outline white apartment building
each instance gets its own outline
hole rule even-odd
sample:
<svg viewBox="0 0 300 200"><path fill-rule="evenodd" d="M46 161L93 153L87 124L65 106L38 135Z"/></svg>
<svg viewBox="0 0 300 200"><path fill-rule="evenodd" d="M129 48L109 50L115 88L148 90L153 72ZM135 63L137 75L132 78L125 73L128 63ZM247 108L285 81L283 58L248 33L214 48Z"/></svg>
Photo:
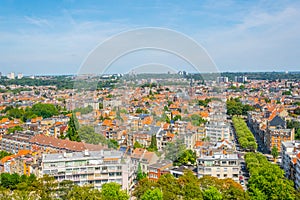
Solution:
<svg viewBox="0 0 300 200"><path fill-rule="evenodd" d="M222 179L227 178L231 178L235 181L238 182L239 180L240 162L237 154L230 154L226 155L221 153L216 153L211 156L208 156L204 155L197 159L197 170L198 178L200 178L207 175L210 176L216 177Z"/></svg>
<svg viewBox="0 0 300 200"><path fill-rule="evenodd" d="M129 158L123 157L123 153L119 151L113 150L102 150L100 151L90 151L67 153L43 154L42 158L41 169L41 174L42 176L46 174L49 175L54 176L56 180L61 181L66 180L70 180L79 185L91 184L96 188L101 188L102 184L110 182L114 182L119 183L122 187L122 189L128 190L132 186L133 178L133 172L131 162Z"/></svg>
<svg viewBox="0 0 300 200"><path fill-rule="evenodd" d="M228 124L224 122L211 121L207 123L206 123L205 127L206 131L206 137L208 137L210 138L210 142L215 143L218 141L224 140L224 139L229 141L230 139L230 128L229 124Z"/></svg>
<svg viewBox="0 0 300 200"><path fill-rule="evenodd" d="M281 164L281 168L283 169L285 173L285 177L294 181L295 183L296 188L299 188L300 184L300 165L299 161L300 157L300 141L287 141L281 143L281 152L280 154L282 158Z"/></svg>

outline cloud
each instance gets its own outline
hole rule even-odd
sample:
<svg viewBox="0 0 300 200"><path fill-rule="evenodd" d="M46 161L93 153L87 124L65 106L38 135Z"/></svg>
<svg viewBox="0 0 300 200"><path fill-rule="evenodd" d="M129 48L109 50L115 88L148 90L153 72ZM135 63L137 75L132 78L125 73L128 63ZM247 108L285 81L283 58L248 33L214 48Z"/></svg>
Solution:
<svg viewBox="0 0 300 200"><path fill-rule="evenodd" d="M24 17L26 21L30 24L31 24L35 25L39 27L43 27L46 26L51 27L51 26L48 20L46 19L39 18L26 16Z"/></svg>

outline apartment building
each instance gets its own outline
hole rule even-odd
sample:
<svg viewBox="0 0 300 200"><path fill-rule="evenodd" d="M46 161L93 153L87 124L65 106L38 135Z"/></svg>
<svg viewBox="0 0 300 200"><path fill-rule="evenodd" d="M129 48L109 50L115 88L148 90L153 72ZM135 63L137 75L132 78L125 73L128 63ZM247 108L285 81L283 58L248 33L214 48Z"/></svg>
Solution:
<svg viewBox="0 0 300 200"><path fill-rule="evenodd" d="M230 140L230 128L229 124L228 124L224 122L211 121L207 123L206 123L205 127L206 131L206 137L209 137L211 142L214 143L218 142L216 141L226 140Z"/></svg>
<svg viewBox="0 0 300 200"><path fill-rule="evenodd" d="M297 165L298 161L300 158L300 142L299 140L297 141L290 141L282 142L281 148L281 152L280 154L282 158L281 167L284 171L285 173L285 177L294 181L296 186L296 180L298 176L298 183L300 183L300 170L299 168L297 173ZM300 186L299 184L298 187Z"/></svg>
<svg viewBox="0 0 300 200"><path fill-rule="evenodd" d="M275 146L277 147L278 151L281 151L281 146L282 142L290 141L294 140L294 129L290 129L274 128L267 128L266 133L266 137L265 144L267 148L271 151L271 149Z"/></svg>
<svg viewBox="0 0 300 200"><path fill-rule="evenodd" d="M47 154L43 154L42 158L41 169L41 175L49 175L54 176L57 181L70 180L79 185L83 185L88 184L92 185L96 188L101 188L102 185L109 182L114 182L118 183L122 185L122 189L128 190L131 186L133 181L133 172L131 163L130 159L124 157L122 152L113 150L90 151L86 150L81 152L65 153Z"/></svg>
<svg viewBox="0 0 300 200"><path fill-rule="evenodd" d="M149 172L148 174L149 180L154 181L158 181L159 178L164 174L169 173L169 167L170 169L173 165L173 162L169 160L161 160L151 165L149 165Z"/></svg>
<svg viewBox="0 0 300 200"><path fill-rule="evenodd" d="M231 178L236 181L238 182L239 181L240 161L237 154L227 154L227 155L220 152L221 153L215 153L212 155L203 155L197 159L197 170L198 178L200 178L204 176L211 176L216 177L222 179L227 178Z"/></svg>

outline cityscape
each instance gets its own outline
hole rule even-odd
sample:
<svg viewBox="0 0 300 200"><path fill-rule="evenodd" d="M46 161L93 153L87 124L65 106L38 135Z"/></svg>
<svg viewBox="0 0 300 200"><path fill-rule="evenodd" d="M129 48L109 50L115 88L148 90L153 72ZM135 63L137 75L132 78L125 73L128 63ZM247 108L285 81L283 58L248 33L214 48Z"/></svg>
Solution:
<svg viewBox="0 0 300 200"><path fill-rule="evenodd" d="M264 1L246 2L232 1L216 2L212 1L194 2L148 2L124 1L117 6L113 3L88 1L84 3L76 1L30 1L26 3L19 1L4 1L0 3L0 41L0 174L0 199L15 200L50 200L54 199L69 200L222 200L295 200L300 199L300 71L298 65L300 4L295 1ZM250 43L261 43L254 50ZM233 36L237 36L235 42L229 43ZM271 31L274 35L265 37ZM219 36L214 30L221 31ZM144 19L139 18L144 13Z"/></svg>

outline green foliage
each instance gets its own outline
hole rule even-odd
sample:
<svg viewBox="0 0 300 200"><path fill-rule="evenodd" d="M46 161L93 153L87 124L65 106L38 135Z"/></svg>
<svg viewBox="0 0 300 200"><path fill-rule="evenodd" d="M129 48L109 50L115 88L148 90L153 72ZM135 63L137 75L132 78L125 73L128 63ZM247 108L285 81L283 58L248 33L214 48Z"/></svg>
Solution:
<svg viewBox="0 0 300 200"><path fill-rule="evenodd" d="M8 128L8 133L10 133L8 134L13 133L17 131L23 131L23 128L19 126L15 126L15 127Z"/></svg>
<svg viewBox="0 0 300 200"><path fill-rule="evenodd" d="M148 114L150 112L148 110L140 109L142 108L137 108L136 111L137 114L143 114L141 113L145 114Z"/></svg>
<svg viewBox="0 0 300 200"><path fill-rule="evenodd" d="M109 139L107 143L109 148L112 148L117 149L119 146L118 142L116 140L110 139Z"/></svg>
<svg viewBox="0 0 300 200"><path fill-rule="evenodd" d="M159 188L155 188L154 190L149 189L145 192L141 198L141 200L163 200L163 195L161 191L160 192Z"/></svg>
<svg viewBox="0 0 300 200"><path fill-rule="evenodd" d="M78 132L79 126L78 120L77 119L75 115L73 114L72 114L68 123L68 128L67 133L65 137L72 141L75 141L80 142L81 140L81 139Z"/></svg>
<svg viewBox="0 0 300 200"><path fill-rule="evenodd" d="M247 115L248 110L249 111L253 111L254 109L254 107L250 105L244 105L240 102L239 98L234 98L236 99L230 98L232 99L227 100L226 104L227 108L227 114L231 116L236 115Z"/></svg>
<svg viewBox="0 0 300 200"><path fill-rule="evenodd" d="M119 184L112 182L111 183L107 183L102 185L101 198L101 199L110 200L117 200L115 199L122 200L128 200L129 198L129 196L126 191L121 190L121 186Z"/></svg>
<svg viewBox="0 0 300 200"><path fill-rule="evenodd" d="M191 117L191 119L192 125L196 126L200 126L202 124L206 123L207 121L203 119L200 115L196 114L193 114Z"/></svg>
<svg viewBox="0 0 300 200"><path fill-rule="evenodd" d="M138 166L137 175L137 181L139 181L147 177L146 173L143 172L141 166L139 162Z"/></svg>
<svg viewBox="0 0 300 200"><path fill-rule="evenodd" d="M179 165L195 164L196 163L197 155L196 157L196 152L195 152L190 149L187 149L183 151L181 155L180 153L179 159L174 162L174 166L175 165L181 166Z"/></svg>
<svg viewBox="0 0 300 200"><path fill-rule="evenodd" d="M121 186L116 183L109 183L102 185L102 190L95 189L89 185L81 186L77 186L71 181L65 180L67 181L57 182L53 177L47 176L38 179L33 175L28 176L15 174L2 173L0 176L1 179L0 184L0 199L13 200L23 199L30 200L34 200L38 199L45 200L64 199L73 200L81 199L86 200L113 200L117 199L124 200L128 200L129 196L126 191L121 190Z"/></svg>
<svg viewBox="0 0 300 200"><path fill-rule="evenodd" d="M169 174L163 174L159 179L157 183L157 187L159 187L163 194L163 199L166 200L172 199L173 200L179 200L179 196L181 191L180 188L180 186L177 180L173 175Z"/></svg>
<svg viewBox="0 0 300 200"><path fill-rule="evenodd" d="M288 120L290 121L287 121L287 128L288 128L290 129L295 128L295 139L298 140L300 139L300 122L292 120Z"/></svg>
<svg viewBox="0 0 300 200"><path fill-rule="evenodd" d="M241 200L248 200L250 199L247 193L243 190L242 186L231 179L219 179L215 177L210 176L206 176L200 179L195 176L191 170L185 170L183 175L176 179L173 175L169 174L165 174L160 177L157 182L152 182L147 179L143 179L138 182L137 186L133 192L133 196L139 199L150 194L149 190L153 191L157 189L162 192L162 200L166 200L173 199L171 200L190 199L217 199L230 200L234 199Z"/></svg>
<svg viewBox="0 0 300 200"><path fill-rule="evenodd" d="M284 176L284 172L278 165L268 162L265 156L259 153L251 153L246 153L245 157L246 165L251 175L248 184L248 192L252 200L253 199L295 199L295 195L296 193L292 181L285 178Z"/></svg>
<svg viewBox="0 0 300 200"><path fill-rule="evenodd" d="M55 115L58 115L59 113L55 105L51 104L37 103L32 106L31 111L32 113L38 116L42 116L43 118L47 118L51 117Z"/></svg>
<svg viewBox="0 0 300 200"><path fill-rule="evenodd" d="M279 155L279 154L277 146L273 146L272 151L271 149L271 154L275 160Z"/></svg>
<svg viewBox="0 0 300 200"><path fill-rule="evenodd" d="M242 148L248 150L253 151L257 149L257 144L255 141L254 135L252 133L243 119L235 116L232 119L233 124L239 143Z"/></svg>
<svg viewBox="0 0 300 200"><path fill-rule="evenodd" d="M150 146L146 149L149 151L154 152L152 151L157 151L158 150L157 145L157 141L156 136L154 133L151 137L151 141Z"/></svg>
<svg viewBox="0 0 300 200"><path fill-rule="evenodd" d="M95 130L92 126L84 125L79 128L78 133L80 140L84 141L85 143L92 144L97 144L108 145L109 148L113 148L116 149L120 146L119 145L117 141L112 139L108 139L101 134L95 132Z"/></svg>
<svg viewBox="0 0 300 200"><path fill-rule="evenodd" d="M183 140L180 140L178 139L173 142L168 142L165 148L165 155L166 159L170 160L174 162L177 161L186 149L185 144L184 146Z"/></svg>
<svg viewBox="0 0 300 200"><path fill-rule="evenodd" d="M291 91L289 90L288 91L284 91L283 90L282 95L292 95Z"/></svg>
<svg viewBox="0 0 300 200"><path fill-rule="evenodd" d="M198 101L198 105L201 106L208 107L208 104L213 100L209 99L206 98L205 100L200 100Z"/></svg>
<svg viewBox="0 0 300 200"><path fill-rule="evenodd" d="M81 108L77 108L73 110L74 113L79 112L82 114L87 114L92 112L93 111L93 107L90 105L86 106L88 107Z"/></svg>
<svg viewBox="0 0 300 200"><path fill-rule="evenodd" d="M137 141L135 141L134 145L134 149L139 148L143 148L142 144L141 144Z"/></svg>
<svg viewBox="0 0 300 200"><path fill-rule="evenodd" d="M209 189L204 190L203 195L203 199L206 200L222 200L222 195L215 187L211 186L210 185Z"/></svg>
<svg viewBox="0 0 300 200"><path fill-rule="evenodd" d="M12 155L11 153L4 151L0 151L0 159L1 159L7 156Z"/></svg>

